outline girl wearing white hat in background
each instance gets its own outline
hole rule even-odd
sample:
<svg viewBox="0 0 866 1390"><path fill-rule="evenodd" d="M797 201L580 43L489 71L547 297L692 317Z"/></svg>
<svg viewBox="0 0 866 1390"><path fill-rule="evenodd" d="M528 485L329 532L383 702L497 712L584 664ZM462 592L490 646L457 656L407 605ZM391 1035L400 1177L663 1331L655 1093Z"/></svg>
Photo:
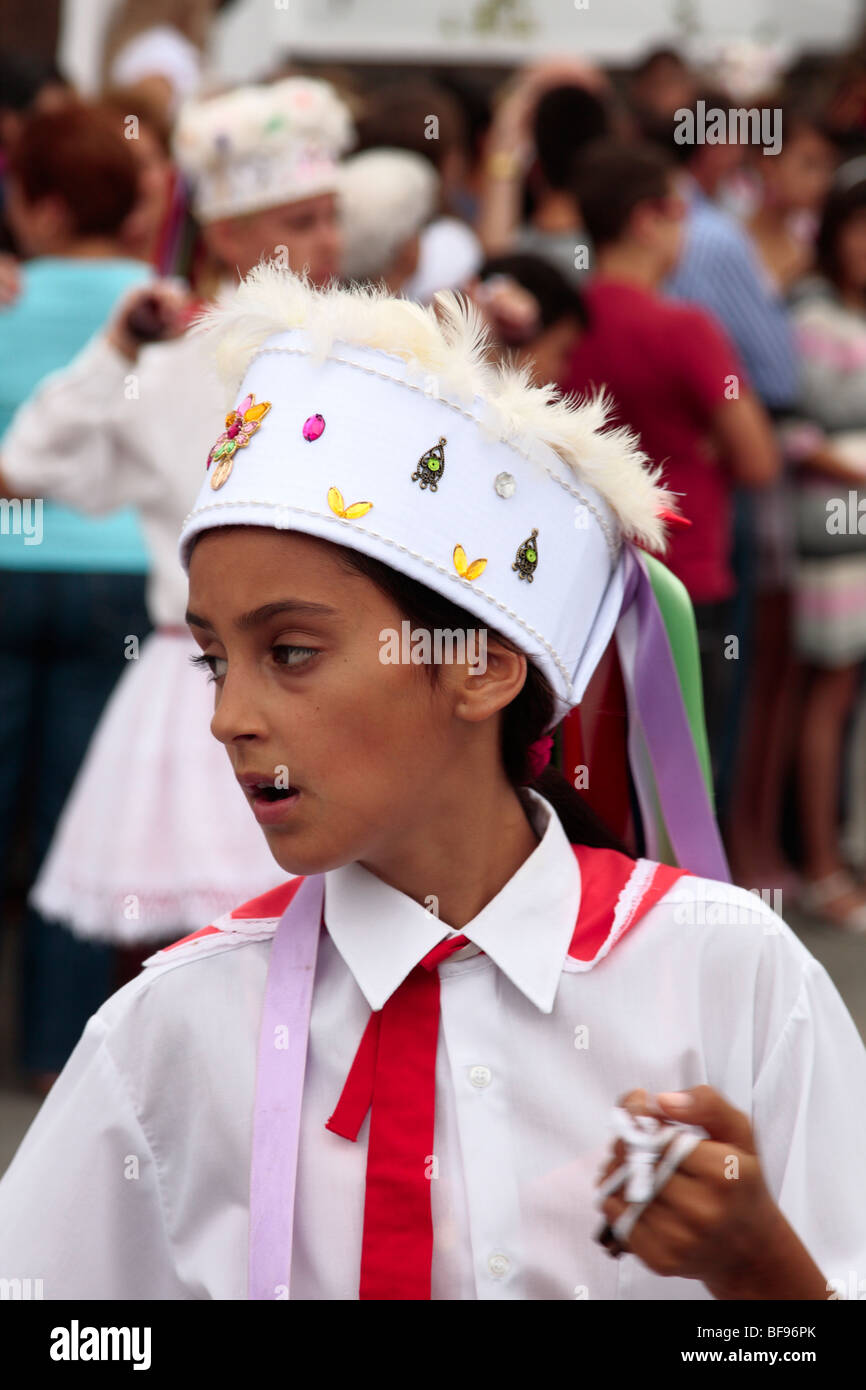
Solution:
<svg viewBox="0 0 866 1390"><path fill-rule="evenodd" d="M215 688L213 726L282 871L301 876L161 952L93 1018L0 1187L3 1275L39 1269L46 1298L271 1299L819 1299L866 1255L866 1221L860 1196L866 1153L866 1053L825 971L763 903L729 883L638 541L658 548L668 498L627 433L606 431L599 402L578 407L486 363L478 321L446 296L435 313L367 291L316 291L288 274L263 268L212 319L233 407L258 413L245 449L215 421L201 489L180 539L190 581L188 620ZM630 701L632 772L644 806L649 767L683 870L621 854L559 773L545 768L553 726L576 703L614 633ZM627 1093L613 1154L607 1148L610 1108Z"/></svg>
<svg viewBox="0 0 866 1390"><path fill-rule="evenodd" d="M281 878L232 780L226 758L207 732L207 695L188 661L194 647L183 622L187 585L176 555L176 533L196 491L201 460L208 451L224 397L199 337L143 346L134 329L171 336L186 327L189 301L180 289L163 285L128 299L109 326L65 369L47 380L17 414L4 441L0 492L51 497L96 515L130 503L137 505L152 557L148 601L155 632L139 649L131 634L130 664L102 718L31 897L47 917L65 922L78 934L126 944L167 939L271 886ZM339 269L340 239L336 200L339 157L351 140L351 119L330 85L297 77L262 87L241 88L184 109L176 135L176 155L193 189L193 206L210 255L219 262L227 286L266 254L275 254L322 283Z"/></svg>

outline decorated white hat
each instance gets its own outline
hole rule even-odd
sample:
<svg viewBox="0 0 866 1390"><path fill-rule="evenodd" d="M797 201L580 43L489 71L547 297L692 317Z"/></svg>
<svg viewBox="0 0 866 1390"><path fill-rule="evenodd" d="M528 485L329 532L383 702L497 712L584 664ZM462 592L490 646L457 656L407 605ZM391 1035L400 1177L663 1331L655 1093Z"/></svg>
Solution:
<svg viewBox="0 0 866 1390"><path fill-rule="evenodd" d="M634 536L658 546L664 533L659 513L669 502L632 437L622 430L602 433L606 410L600 400L578 407L555 401L553 388L532 388L522 374L493 367L486 358L478 319L451 296L440 297L440 312L360 288L317 290L289 272L261 267L209 319L220 369L236 385L229 403L239 412L213 450L198 499L182 530L184 559L197 532L221 525L243 523L298 530L362 551L437 590L516 642L542 668L556 694L559 718L578 701L616 622L622 595L620 554L623 537Z"/></svg>
<svg viewBox="0 0 866 1390"><path fill-rule="evenodd" d="M229 412L202 467L202 487L180 535L181 558L186 569L196 536L221 525L250 525L298 531L365 553L438 592L514 642L544 673L555 695L555 724L578 703L621 618L627 619L620 651L627 688L638 699L648 665L638 628L658 639L651 587L634 542L661 550L671 499L629 430L609 428L607 404L600 396L582 404L560 398L554 386L532 387L525 371L492 365L477 312L448 292L437 297L437 310L362 287L317 289L288 271L262 265L203 320L229 391ZM673 673L669 650L650 666ZM675 674L672 693L683 704ZM678 794L688 809L686 786Z"/></svg>
<svg viewBox="0 0 866 1390"><path fill-rule="evenodd" d="M352 144L353 128L349 111L329 83L317 79L294 76L271 84L241 87L205 100L188 102L182 107L174 137L174 154L192 187L193 209L200 222L209 222L303 199L338 188L338 159Z"/></svg>

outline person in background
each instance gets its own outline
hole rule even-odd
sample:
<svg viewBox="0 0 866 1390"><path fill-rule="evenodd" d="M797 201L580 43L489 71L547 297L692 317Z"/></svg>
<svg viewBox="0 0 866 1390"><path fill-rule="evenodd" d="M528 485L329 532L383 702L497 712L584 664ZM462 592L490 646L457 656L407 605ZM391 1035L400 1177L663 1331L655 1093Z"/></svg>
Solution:
<svg viewBox="0 0 866 1390"><path fill-rule="evenodd" d="M438 204L439 179L429 161L407 150L383 148L366 150L347 159L340 170L340 200L344 246L342 262L343 275L348 280L384 282L392 294L400 293L418 269L421 237Z"/></svg>
<svg viewBox="0 0 866 1390"><path fill-rule="evenodd" d="M173 269L180 221L185 203L183 189L171 156L170 142L171 130L158 106L133 89L113 89L101 99L102 105L114 112L138 164L138 195L136 206L124 225L122 239L130 255L148 261L163 275Z"/></svg>
<svg viewBox="0 0 866 1390"><path fill-rule="evenodd" d="M0 469L13 492L61 497L98 515L123 501L137 505L154 558L147 599L155 631L130 663L99 724L31 897L43 913L81 936L121 944L128 975L140 967L143 945L194 929L202 912L221 916L241 894L265 892L277 883L272 860L210 729L212 695L189 662L194 645L184 624L187 585L177 555L177 535L203 477L223 482L234 465L233 439L253 437L270 403L231 397L219 386L207 342L187 328L191 306L177 286L160 280L118 305L104 329L62 372L55 373L16 414L0 454ZM339 269L341 242L337 205L338 159L352 139L350 114L327 82L296 78L261 86L240 88L185 108L175 138L175 154L192 189L192 204L224 291L265 257L307 273L314 283L327 283ZM297 438L305 466L318 429L327 424L312 401L307 420L298 422ZM219 428L224 449L211 458Z"/></svg>
<svg viewBox="0 0 866 1390"><path fill-rule="evenodd" d="M466 68L451 68L437 74L437 82L459 103L463 136L459 179L452 182L449 194L449 206L451 211L473 227L477 221L484 151L492 117L490 88L482 72Z"/></svg>
<svg viewBox="0 0 866 1390"><path fill-rule="evenodd" d="M143 599L148 556L135 515L129 508L97 520L46 500L38 489L5 510L0 564L0 858L5 866L26 793L32 798L27 875L36 875L105 702L124 667L124 646L131 633L142 638L150 627ZM119 251L122 229L137 201L137 162L112 113L81 104L29 117L12 149L6 180L7 215L25 259L18 296L0 310L0 436L5 434L14 411L50 372L65 366L100 327L124 293L148 280L149 268ZM113 953L107 946L81 942L30 909L23 937L20 1036L20 1063L42 1090L62 1067L84 1023L111 990ZM18 528L4 523L19 516Z"/></svg>
<svg viewBox="0 0 866 1390"><path fill-rule="evenodd" d="M784 295L796 281L813 269L816 237L822 209L838 159L837 151L818 116L795 106L781 106L783 139L778 154L765 156L760 147L749 146L747 151L748 169L756 185L756 202L746 224L763 267L779 291Z"/></svg>
<svg viewBox="0 0 866 1390"><path fill-rule="evenodd" d="M483 313L501 353L511 363L528 371L532 384L538 386L560 382L566 373L573 351L588 321L582 295L549 262L538 256L516 253L486 260L467 292Z"/></svg>
<svg viewBox="0 0 866 1390"><path fill-rule="evenodd" d="M769 409L785 409L796 397L798 382L793 340L783 299L762 265L746 230L714 201L727 180L742 163L746 148L736 143L679 143L676 138L679 121L673 119L649 124L647 134L661 140L682 168L677 188L686 205L682 251L665 288L672 296L703 307L717 318L732 339L758 396ZM706 109L728 109L730 102L726 94L710 92L702 94Z"/></svg>
<svg viewBox="0 0 866 1390"><path fill-rule="evenodd" d="M856 42L832 62L829 77L830 89L827 95L825 110L828 131L847 159L862 156L866 151L866 26L863 26Z"/></svg>
<svg viewBox="0 0 866 1390"><path fill-rule="evenodd" d="M15 53L0 51L0 258L18 258L21 254L2 207L3 189L10 151L30 114L57 109L74 97L73 92L55 64ZM17 294L17 275L11 283ZM7 298L0 289L0 302ZM11 272L12 266L7 263L5 269Z"/></svg>
<svg viewBox="0 0 866 1390"><path fill-rule="evenodd" d="M615 421L639 432L642 448L654 462L664 465L666 485L677 495L681 512L691 524L671 535L665 562L687 587L695 609L702 660L710 748L716 768L731 662L725 659L725 638L731 631L731 603L737 586L731 564L732 490L735 483L752 488L766 487L778 475L779 457L767 416L749 385L735 349L719 324L702 309L666 298L661 291L680 254L685 210L671 160L653 146L603 140L587 150L577 170L576 191L586 225L596 247L596 271L584 292L590 321L576 348L562 384L566 391L586 393L606 388L616 403Z"/></svg>
<svg viewBox="0 0 866 1390"><path fill-rule="evenodd" d="M218 0L121 0L109 22L103 54L103 86L107 89L114 87L136 87L142 96L158 106L170 120L176 117L183 102L199 95L204 79L204 55L214 15L222 6Z"/></svg>
<svg viewBox="0 0 866 1390"><path fill-rule="evenodd" d="M795 745L802 672L794 650L791 609L796 550L790 477L783 476L775 486L753 499L755 537L753 571L754 591L749 673L743 699L742 722L726 837L734 875L742 883L770 885L797 892L799 885L785 857L781 842L784 783ZM782 296L813 266L818 222L838 156L817 118L803 109L785 105L780 109L783 138L778 154L765 156L760 147L747 147L747 171L753 180L754 204L745 224L767 279Z"/></svg>
<svg viewBox="0 0 866 1390"><path fill-rule="evenodd" d="M489 134L484 193L477 227L488 256L520 249L547 257L571 282L580 281L591 267L592 251L574 194L573 171L576 158L586 144L608 132L610 124L604 79L590 69L548 63L526 70L498 106ZM528 220L524 216L524 192L532 205Z"/></svg>
<svg viewBox="0 0 866 1390"><path fill-rule="evenodd" d="M845 730L853 711L866 652L866 543L861 516L866 509L866 169L859 159L841 167L825 206L817 242L819 276L799 286L792 311L802 362L801 413L808 425L790 436L791 449L800 460L801 472L795 496L799 553L794 586L794 633L796 649L809 668L800 728L797 768L805 884L801 905L841 928L866 933L866 891L849 873L840 843L839 814ZM862 718L848 759L853 820L863 826L866 749Z"/></svg>
<svg viewBox="0 0 866 1390"><path fill-rule="evenodd" d="M674 117L651 126L680 165L679 191L687 205L682 253L665 289L675 297L709 311L725 330L740 357L755 394L774 418L781 416L795 401L798 388L797 360L785 299L763 266L746 229L716 201L742 164L746 147L737 143L678 142L679 112ZM741 758L743 713L755 660L757 599L767 552L772 553L775 520L779 510L777 498L768 494L767 505L742 487L734 494L734 567L739 595L728 633L737 638L739 655L733 666L729 703L718 756L717 802L721 821L730 822L742 794L736 786L736 767ZM705 110L728 110L732 103L726 93L709 91L701 95ZM692 109L696 124L701 117L696 101Z"/></svg>
<svg viewBox="0 0 866 1390"><path fill-rule="evenodd" d="M657 120L670 120L676 111L691 106L695 96L695 76L680 54L670 47L659 47L650 51L637 65L632 73L629 85L630 104L639 124Z"/></svg>
<svg viewBox="0 0 866 1390"><path fill-rule="evenodd" d="M468 161L466 124L459 101L450 91L424 79L408 85L393 84L369 95L357 119L358 150L401 147L423 157L431 163L439 176L440 202L437 213L421 232L417 269L403 287L404 296L427 304L439 289L459 289L477 270L484 256L478 237L457 213Z"/></svg>

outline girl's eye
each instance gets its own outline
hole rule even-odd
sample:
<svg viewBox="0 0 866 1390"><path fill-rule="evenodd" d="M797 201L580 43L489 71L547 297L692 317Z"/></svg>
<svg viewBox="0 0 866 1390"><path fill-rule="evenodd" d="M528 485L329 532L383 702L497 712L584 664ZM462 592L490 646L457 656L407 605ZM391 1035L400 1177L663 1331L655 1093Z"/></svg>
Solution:
<svg viewBox="0 0 866 1390"><path fill-rule="evenodd" d="M307 648L282 644L275 646L271 649L275 664L293 668L304 664L311 658L318 654L318 649ZM217 681L225 676L228 664L226 659L208 654L199 654L189 657L192 664L209 672L209 681Z"/></svg>
<svg viewBox="0 0 866 1390"><path fill-rule="evenodd" d="M189 658L194 666L210 671L209 682L219 680L225 675L227 667L227 659L207 654L198 654Z"/></svg>
<svg viewBox="0 0 866 1390"><path fill-rule="evenodd" d="M277 645L272 648L272 653L276 664L294 667L303 664L318 653L318 649L314 649L288 645Z"/></svg>

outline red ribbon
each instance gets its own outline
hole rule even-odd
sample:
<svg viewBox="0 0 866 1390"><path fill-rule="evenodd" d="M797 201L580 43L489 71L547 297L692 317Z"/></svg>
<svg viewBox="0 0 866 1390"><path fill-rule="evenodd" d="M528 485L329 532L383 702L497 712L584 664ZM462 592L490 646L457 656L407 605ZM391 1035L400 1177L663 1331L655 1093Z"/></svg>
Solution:
<svg viewBox="0 0 866 1390"><path fill-rule="evenodd" d="M325 1128L355 1142L368 1109L371 1113L368 1147L360 1287L360 1300L430 1300L433 1238L429 1166L434 1161L435 1073L440 1007L440 984L436 966L469 942L460 934L442 941L415 967L379 1011L372 1013L337 1105Z"/></svg>

